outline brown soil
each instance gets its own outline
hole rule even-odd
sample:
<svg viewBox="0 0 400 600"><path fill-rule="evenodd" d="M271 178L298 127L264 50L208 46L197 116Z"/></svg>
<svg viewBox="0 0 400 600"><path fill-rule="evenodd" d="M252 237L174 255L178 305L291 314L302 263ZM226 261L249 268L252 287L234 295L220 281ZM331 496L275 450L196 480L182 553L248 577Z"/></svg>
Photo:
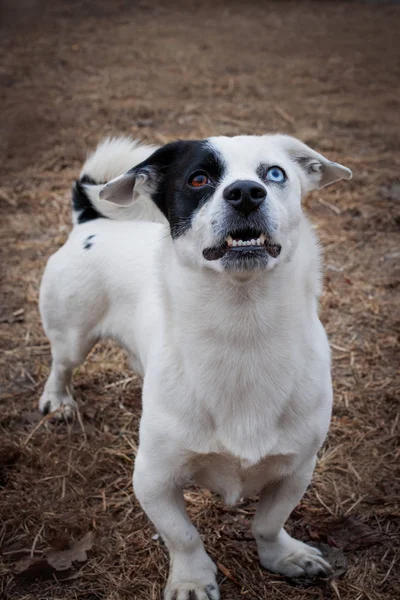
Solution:
<svg viewBox="0 0 400 600"><path fill-rule="evenodd" d="M87 151L106 134L125 133L156 143L187 137L277 131L294 134L322 152L354 169L354 179L309 196L304 206L316 226L325 250L326 275L321 314L332 344L335 407L330 434L321 455L312 486L290 520L290 529L301 538L318 540L342 549L350 562L346 573L332 581L300 588L259 568L248 526L256 501L246 500L231 510L211 494L194 488L186 494L190 515L204 536L207 549L219 565L222 598L395 600L399 593L399 465L398 454L399 410L396 398L399 387L397 348L399 263L400 184L399 95L400 70L399 49L400 6L365 3L260 1L200 2L96 1L1 2L2 21L0 79L2 96L0 162L1 291L0 538L0 597L6 599L159 599L167 574L167 553L132 494L131 479L140 410L140 382L131 373L122 352L110 343L98 345L75 377L81 417L69 426L40 420L36 405L50 367L50 349L40 324L37 305L39 283L47 257L65 241L70 225L69 190ZM87 552L65 572L45 565L44 551L70 548L70 554L87 543ZM20 558L41 558L23 576L17 576ZM94 530L94 543L76 542Z"/></svg>

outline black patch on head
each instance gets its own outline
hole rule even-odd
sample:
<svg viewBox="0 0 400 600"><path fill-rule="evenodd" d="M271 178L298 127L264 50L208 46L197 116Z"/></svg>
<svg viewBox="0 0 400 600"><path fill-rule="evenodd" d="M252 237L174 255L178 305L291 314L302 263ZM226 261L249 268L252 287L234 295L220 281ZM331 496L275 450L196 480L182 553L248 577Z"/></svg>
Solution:
<svg viewBox="0 0 400 600"><path fill-rule="evenodd" d="M89 235L84 241L84 243L83 248L87 250L88 249L90 249L93 245L93 241L91 241L95 238L95 234L91 234L93 235Z"/></svg>
<svg viewBox="0 0 400 600"><path fill-rule="evenodd" d="M144 172L149 175L149 181L153 200L169 221L172 237L177 238L190 228L193 214L211 197L225 172L225 164L220 154L205 141L179 141L168 144L158 150L145 161L130 171L133 172ZM190 175L197 171L203 171L207 173L212 182L199 188L192 188L188 182Z"/></svg>
<svg viewBox="0 0 400 600"><path fill-rule="evenodd" d="M72 191L72 200L73 210L79 214L77 220L79 224L99 218L107 218L96 210L89 198L83 185L98 185L103 182L97 182L87 175L83 175L80 179L75 182Z"/></svg>

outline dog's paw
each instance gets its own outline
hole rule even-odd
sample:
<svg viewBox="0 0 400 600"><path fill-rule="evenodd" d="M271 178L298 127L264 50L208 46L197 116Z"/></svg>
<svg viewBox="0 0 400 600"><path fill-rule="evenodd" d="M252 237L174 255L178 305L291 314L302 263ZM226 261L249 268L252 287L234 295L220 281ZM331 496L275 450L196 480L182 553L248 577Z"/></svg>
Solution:
<svg viewBox="0 0 400 600"><path fill-rule="evenodd" d="M294 539L289 536L285 536L284 540L274 542L264 545L259 549L261 566L269 570L278 573L290 578L304 577L308 578L327 577L332 574L332 569L330 565L323 557L319 550L304 543Z"/></svg>
<svg viewBox="0 0 400 600"><path fill-rule="evenodd" d="M200 582L185 582L173 582L169 583L164 593L164 600L220 600L220 595L218 587L216 583L205 584Z"/></svg>
<svg viewBox="0 0 400 600"><path fill-rule="evenodd" d="M63 395L44 391L39 402L39 408L43 415L47 415L49 413L54 413L54 418L69 419L73 417L75 406L75 402L73 398L66 394Z"/></svg>
<svg viewBox="0 0 400 600"><path fill-rule="evenodd" d="M186 552L171 552L171 570L164 594L164 600L220 600L219 588L216 581L217 567L206 553L200 540L197 540L197 547L193 548Z"/></svg>
<svg viewBox="0 0 400 600"><path fill-rule="evenodd" d="M329 564L322 556L320 551L305 544L302 544L303 548L288 555L277 562L273 570L276 572L292 578L299 577L315 578L316 577L326 577L330 575L332 570Z"/></svg>

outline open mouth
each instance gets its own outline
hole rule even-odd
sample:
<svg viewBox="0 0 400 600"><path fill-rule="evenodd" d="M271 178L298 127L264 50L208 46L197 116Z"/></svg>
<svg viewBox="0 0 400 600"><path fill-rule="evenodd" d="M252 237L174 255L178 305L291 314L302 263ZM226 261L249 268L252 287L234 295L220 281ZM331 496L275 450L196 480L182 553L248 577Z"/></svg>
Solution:
<svg viewBox="0 0 400 600"><path fill-rule="evenodd" d="M281 253L281 246L272 242L270 238L263 232L250 229L244 229L231 232L227 235L224 241L219 247L207 248L203 251L203 256L208 260L216 260L228 253L236 253L242 256L246 255L250 256L255 253L260 254L267 254L275 258Z"/></svg>

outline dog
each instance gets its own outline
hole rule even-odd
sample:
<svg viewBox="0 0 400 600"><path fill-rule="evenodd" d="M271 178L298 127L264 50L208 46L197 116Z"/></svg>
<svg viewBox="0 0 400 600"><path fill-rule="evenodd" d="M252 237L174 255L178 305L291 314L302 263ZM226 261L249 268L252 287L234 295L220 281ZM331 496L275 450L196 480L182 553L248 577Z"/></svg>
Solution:
<svg viewBox="0 0 400 600"><path fill-rule="evenodd" d="M133 481L135 494L170 551L170 569L164 600L216 600L220 598L215 567L184 507L183 487L192 481L221 495L229 505L252 493L261 494L252 527L262 567L289 577L328 575L330 566L317 549L291 537L283 526L307 488L329 426L332 403L329 344L318 314L318 298L321 292L321 258L316 236L300 204L306 192L352 176L350 169L329 160L293 137L278 134L257 136L213 137L203 140L177 141L158 148L144 145L126 138L106 139L88 159L73 189L73 229L66 244L49 259L41 285L40 308L44 327L52 348L52 368L40 401L40 410L72 412L74 402L70 393L72 373L99 339L112 338L127 350L133 370L143 376L143 411Z"/></svg>

